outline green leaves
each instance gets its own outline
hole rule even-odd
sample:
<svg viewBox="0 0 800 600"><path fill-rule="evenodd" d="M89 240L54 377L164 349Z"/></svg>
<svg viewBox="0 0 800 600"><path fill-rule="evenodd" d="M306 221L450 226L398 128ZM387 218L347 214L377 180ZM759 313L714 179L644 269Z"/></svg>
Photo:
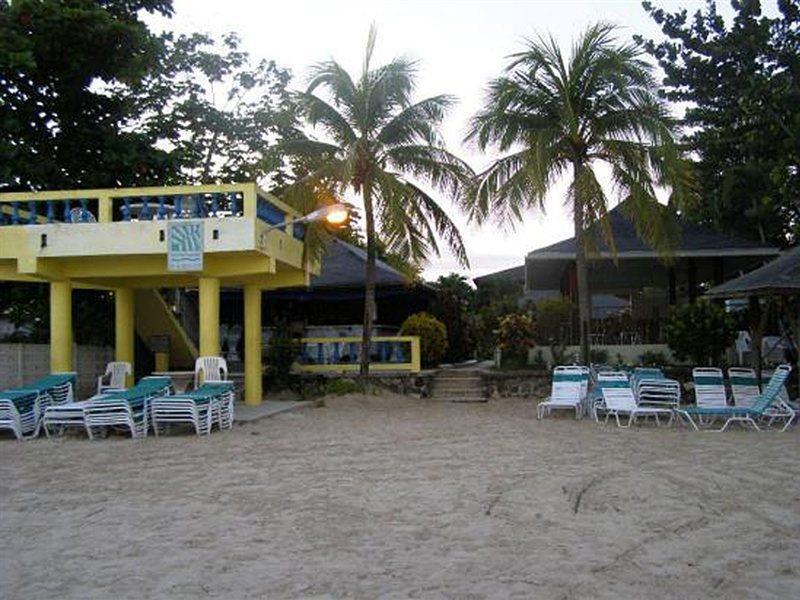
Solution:
<svg viewBox="0 0 800 600"><path fill-rule="evenodd" d="M721 358L728 347L733 344L736 333L735 321L720 306L704 300L698 300L693 303L675 307L671 312L665 330L668 345L679 360L690 359L695 366L719 366Z"/></svg>
<svg viewBox="0 0 800 600"><path fill-rule="evenodd" d="M296 96L301 116L318 137L302 135L281 144L280 149L291 157L300 179L286 190L286 201L303 196L307 198L323 189L341 195L350 189L371 199L365 205L367 222L375 221L376 239L368 240L368 246L380 240L386 249L418 265L439 252L439 239L443 241L465 266L467 259L463 241L455 225L433 197L433 191L458 199L472 186L474 173L466 163L445 149L438 128L447 111L455 101L451 96L441 95L413 102L417 63L404 57L396 58L381 66L371 66L376 32L370 31L363 72L355 78L333 59L312 66L307 91ZM305 187L306 191L300 195L294 188Z"/></svg>
<svg viewBox="0 0 800 600"><path fill-rule="evenodd" d="M507 226L521 219L527 210L542 210L544 198L555 182L570 169L573 176L569 199L575 212L581 216L580 226L598 232L613 250L613 243L606 220L608 194L593 173L597 165L605 162L611 167L615 192L620 201L630 200L633 216L644 239L665 252L675 242L666 225L657 225L649 215L659 206L655 188L670 187L676 207L693 197L688 167L674 138L674 124L664 103L658 97L652 72L635 44L618 42L614 26L600 23L587 29L573 46L567 58L551 36L526 40L526 49L513 55L503 75L491 82L484 108L473 118L467 138L483 149L493 146L506 154L479 175L477 186L464 206L472 220L491 219ZM597 242L590 235L584 237L589 247Z"/></svg>

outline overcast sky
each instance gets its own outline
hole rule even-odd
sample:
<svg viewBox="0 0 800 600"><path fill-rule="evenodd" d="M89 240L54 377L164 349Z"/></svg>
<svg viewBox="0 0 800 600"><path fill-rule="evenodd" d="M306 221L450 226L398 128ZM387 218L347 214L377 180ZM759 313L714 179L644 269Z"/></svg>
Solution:
<svg viewBox="0 0 800 600"><path fill-rule="evenodd" d="M661 33L636 0L418 1L297 0L278 2L235 0L175 0L176 17L167 22L159 20L154 24L181 32L239 33L245 49L256 58L268 58L293 71L295 86L302 87L309 64L332 57L354 72L358 72L370 23L375 22L379 31L374 65L396 55L407 55L421 60L418 98L446 92L460 99L445 123L444 133L450 150L465 158L476 170L486 166L488 158L461 144L469 117L480 107L486 83L502 70L507 55L519 49L523 37L550 32L566 49L580 30L601 19L622 25L621 37L637 33L654 38ZM521 264L527 252L571 236L570 214L563 208L565 185L556 186L547 203L546 215L531 214L513 231L504 231L487 224L480 227L473 226L446 201L442 201L464 236L471 264L469 270L461 269L449 254L431 260L424 273L427 279L458 270L472 277ZM694 0L652 0L669 11L684 7L693 12L706 2ZM722 13L727 13L727 2L723 1Z"/></svg>

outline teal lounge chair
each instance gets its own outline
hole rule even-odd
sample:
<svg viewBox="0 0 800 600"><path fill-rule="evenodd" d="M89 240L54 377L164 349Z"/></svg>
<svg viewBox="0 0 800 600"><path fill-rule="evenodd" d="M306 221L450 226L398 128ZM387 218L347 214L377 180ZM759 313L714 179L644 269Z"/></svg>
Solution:
<svg viewBox="0 0 800 600"><path fill-rule="evenodd" d="M160 396L152 399L150 412L154 433L158 435L160 425L171 423L188 423L194 426L197 435L210 434L213 421L217 421L219 428L232 427L233 417L233 382L229 381L203 383L196 391L176 395Z"/></svg>
<svg viewBox="0 0 800 600"><path fill-rule="evenodd" d="M169 377L144 377L133 387L127 390L113 391L97 396L89 400L84 409L85 425L89 438L93 440L93 429L120 426L128 429L133 438L146 437L149 424L150 401L154 398L168 394L171 388L171 381Z"/></svg>
<svg viewBox="0 0 800 600"><path fill-rule="evenodd" d="M26 387L0 391L0 429L7 429L12 431L18 440L35 437L39 434L40 418L42 413L46 407L52 404L62 404L72 401L76 379L76 373L57 373L45 376Z"/></svg>
<svg viewBox="0 0 800 600"><path fill-rule="evenodd" d="M796 418L796 412L780 403L778 407L773 405L779 397L780 392L789 376L791 369L790 365L781 365L776 370L765 389L753 402L750 406L697 406L676 410L676 413L690 423L695 430L700 431L698 424L703 424L703 420L725 419L724 425L716 431L722 432L733 422L747 423L755 429L760 430L757 420L768 419L770 423L777 419L786 419L782 431L786 430Z"/></svg>

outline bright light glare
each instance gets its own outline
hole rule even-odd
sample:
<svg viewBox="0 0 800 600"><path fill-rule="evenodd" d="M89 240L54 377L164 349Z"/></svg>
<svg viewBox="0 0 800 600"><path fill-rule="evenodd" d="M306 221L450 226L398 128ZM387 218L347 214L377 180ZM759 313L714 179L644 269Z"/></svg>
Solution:
<svg viewBox="0 0 800 600"><path fill-rule="evenodd" d="M349 214L345 207L336 206L331 209L327 214L325 218L328 223L332 225L340 225L346 222L348 218Z"/></svg>

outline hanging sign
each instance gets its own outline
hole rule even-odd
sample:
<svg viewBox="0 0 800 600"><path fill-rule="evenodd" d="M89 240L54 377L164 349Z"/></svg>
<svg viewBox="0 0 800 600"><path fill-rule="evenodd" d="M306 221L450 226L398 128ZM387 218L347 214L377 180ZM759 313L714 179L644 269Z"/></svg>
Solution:
<svg viewBox="0 0 800 600"><path fill-rule="evenodd" d="M203 271L204 228L202 220L172 220L167 222L168 267L168 271Z"/></svg>

